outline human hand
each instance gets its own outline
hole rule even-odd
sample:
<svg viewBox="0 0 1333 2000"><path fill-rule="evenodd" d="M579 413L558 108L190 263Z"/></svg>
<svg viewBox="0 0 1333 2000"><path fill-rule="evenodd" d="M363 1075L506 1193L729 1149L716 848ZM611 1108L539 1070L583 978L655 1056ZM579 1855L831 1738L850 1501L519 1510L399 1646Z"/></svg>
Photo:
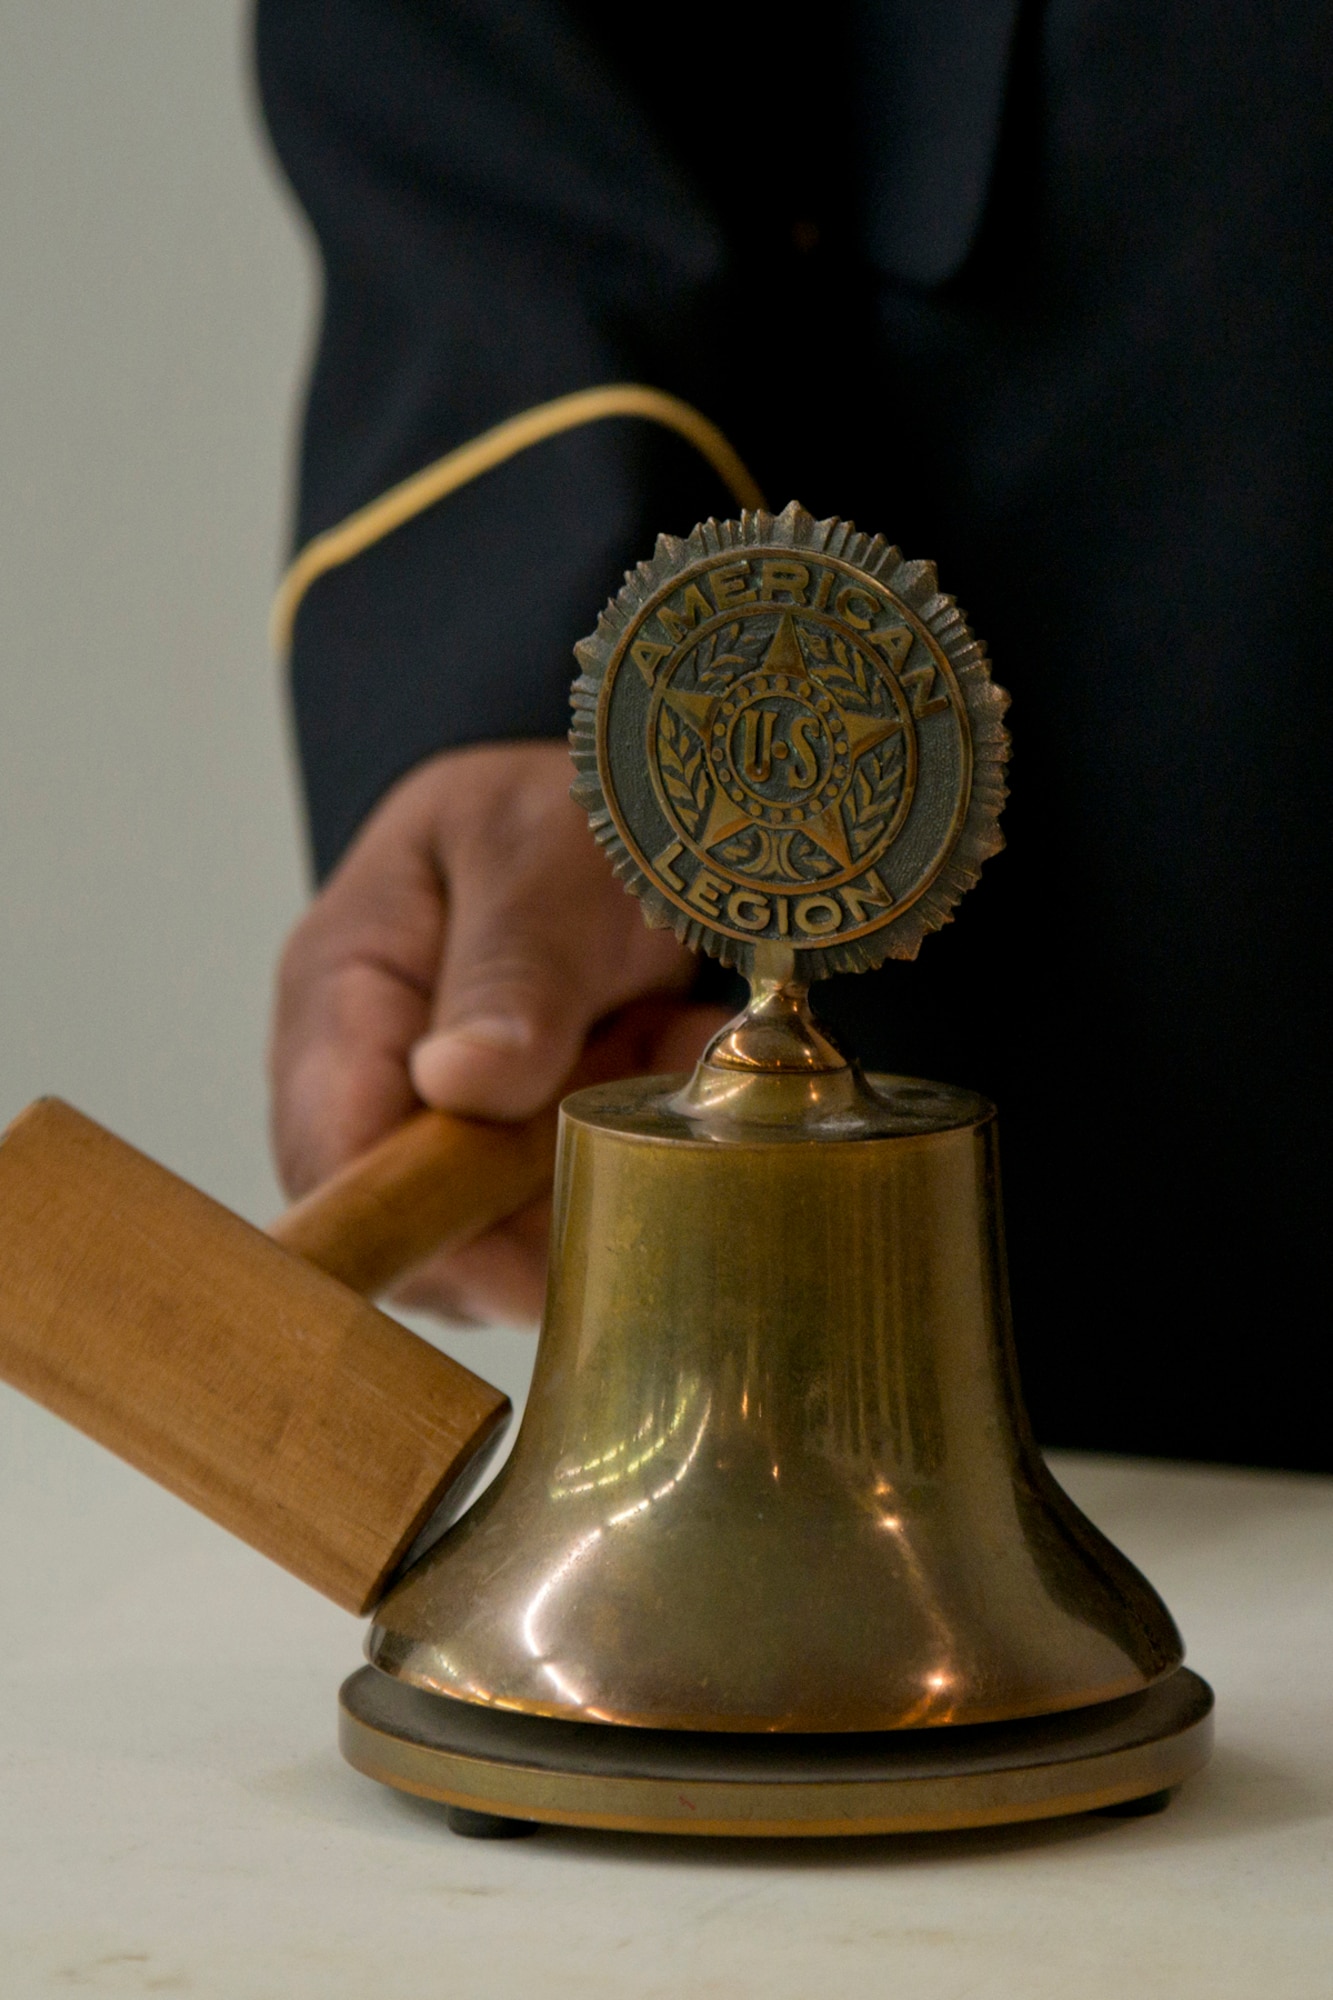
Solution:
<svg viewBox="0 0 1333 2000"><path fill-rule="evenodd" d="M445 752L416 768L388 793L288 941L280 965L270 1064L274 1148L287 1193L302 1195L421 1106L507 1121L529 1118L560 1095L577 1064L580 1084L628 1074L689 1068L724 1019L725 1010L688 1001L695 960L668 932L647 930L637 902L623 891L569 794L572 767L564 745L530 741ZM430 1259L399 1286L398 1301L460 1320L530 1320L540 1314L550 1205L544 1199L450 1255Z"/></svg>

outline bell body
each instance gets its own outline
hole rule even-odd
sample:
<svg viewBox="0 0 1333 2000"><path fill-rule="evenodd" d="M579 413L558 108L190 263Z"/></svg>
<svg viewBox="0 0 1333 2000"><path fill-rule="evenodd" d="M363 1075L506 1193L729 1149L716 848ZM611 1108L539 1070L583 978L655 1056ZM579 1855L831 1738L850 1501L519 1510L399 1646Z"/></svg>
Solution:
<svg viewBox="0 0 1333 2000"><path fill-rule="evenodd" d="M668 1729L735 1731L871 1731L991 1722L1080 1707L1141 1690L1179 1664L1182 1644L1161 1599L1056 1486L1036 1450L1022 1410L1008 1320L993 1110L968 1093L891 1077L872 1080L887 1113L874 1137L699 1126L673 1108L680 1078L603 1085L567 1100L562 1116L548 1305L529 1402L510 1462L472 1510L406 1574L381 1605L367 1650L378 1668L440 1695L531 1714Z"/></svg>

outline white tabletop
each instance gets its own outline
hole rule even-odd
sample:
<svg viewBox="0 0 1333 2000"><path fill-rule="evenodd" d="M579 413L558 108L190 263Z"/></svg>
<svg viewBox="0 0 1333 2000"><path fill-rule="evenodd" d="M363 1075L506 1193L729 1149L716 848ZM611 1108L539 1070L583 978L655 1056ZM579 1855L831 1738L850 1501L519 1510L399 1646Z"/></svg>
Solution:
<svg viewBox="0 0 1333 2000"><path fill-rule="evenodd" d="M1315 2000L1333 1989L1333 1481L1077 1458L1055 1461L1072 1493L1164 1592L1219 1700L1215 1763L1157 1819L1068 1821L995 1833L836 1842L710 1842L544 1831L528 1841L475 1842L450 1835L441 1810L388 1792L345 1767L335 1749L335 1690L360 1656L354 1622L43 1413L0 1390L0 1536L5 1604L0 1659L0 1994L188 1994L198 2000L401 2000L439 1994L470 2000L800 1999L890 1995L917 2000Z"/></svg>

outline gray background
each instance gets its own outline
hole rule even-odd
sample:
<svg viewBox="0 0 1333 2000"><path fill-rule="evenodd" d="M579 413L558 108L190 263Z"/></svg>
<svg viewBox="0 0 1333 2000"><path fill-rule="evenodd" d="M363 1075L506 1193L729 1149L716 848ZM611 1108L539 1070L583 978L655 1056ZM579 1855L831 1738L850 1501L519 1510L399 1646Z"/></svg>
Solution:
<svg viewBox="0 0 1333 2000"><path fill-rule="evenodd" d="M279 1201L266 1153L263 1054L274 955L306 896L305 854L290 760L282 677L266 649L266 609L284 556L294 416L318 286L306 232L266 151L249 82L248 7L200 0L0 0L0 1119L45 1091L61 1095L252 1219L266 1220ZM530 1349L524 1336L463 1334L447 1344L509 1387L521 1382Z"/></svg>

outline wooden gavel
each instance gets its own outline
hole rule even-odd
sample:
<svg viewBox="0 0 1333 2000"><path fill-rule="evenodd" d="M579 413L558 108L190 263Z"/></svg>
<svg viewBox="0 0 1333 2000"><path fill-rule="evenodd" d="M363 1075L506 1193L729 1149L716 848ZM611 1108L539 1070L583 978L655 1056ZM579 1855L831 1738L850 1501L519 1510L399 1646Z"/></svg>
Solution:
<svg viewBox="0 0 1333 2000"><path fill-rule="evenodd" d="M287 1210L266 1232L274 1241L368 1298L377 1297L426 1256L466 1244L543 1192L551 1180L556 1126L554 1109L524 1124L500 1125L424 1109Z"/></svg>
<svg viewBox="0 0 1333 2000"><path fill-rule="evenodd" d="M26 1109L0 1141L0 1375L352 1611L369 1611L438 1504L502 1428L511 1408L503 1394L366 1302L433 1251L469 1241L540 1194L551 1180L556 1113L507 1127L424 1110L261 1232L58 1099L43 1099Z"/></svg>

